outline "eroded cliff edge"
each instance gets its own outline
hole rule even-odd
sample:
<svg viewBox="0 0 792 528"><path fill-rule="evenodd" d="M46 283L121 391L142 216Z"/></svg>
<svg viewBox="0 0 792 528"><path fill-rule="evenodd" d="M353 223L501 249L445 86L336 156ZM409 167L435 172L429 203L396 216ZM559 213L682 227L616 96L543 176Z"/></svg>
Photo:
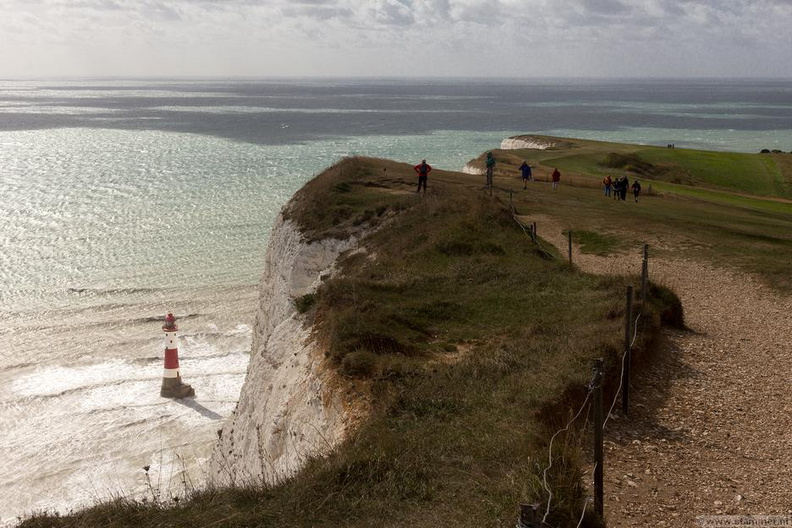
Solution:
<svg viewBox="0 0 792 528"><path fill-rule="evenodd" d="M337 257L357 244L358 237L352 236L344 240L332 238L308 241L294 222L285 217L286 206L279 216L271 234L266 254L248 370L236 409L218 433L219 439L210 462L210 482L216 485L270 483L291 476L300 469L307 459L327 453L342 441L353 419L341 397L336 373L325 365L325 353L312 335L312 323L295 309L295 299L314 291L323 278L331 274Z"/></svg>

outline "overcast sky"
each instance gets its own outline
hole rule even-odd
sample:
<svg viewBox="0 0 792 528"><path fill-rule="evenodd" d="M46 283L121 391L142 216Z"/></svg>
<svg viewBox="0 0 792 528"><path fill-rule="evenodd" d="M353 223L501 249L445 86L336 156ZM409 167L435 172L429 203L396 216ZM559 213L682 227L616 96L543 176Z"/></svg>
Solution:
<svg viewBox="0 0 792 528"><path fill-rule="evenodd" d="M0 77L81 76L288 76L639 77L792 77L792 0L0 0Z"/></svg>

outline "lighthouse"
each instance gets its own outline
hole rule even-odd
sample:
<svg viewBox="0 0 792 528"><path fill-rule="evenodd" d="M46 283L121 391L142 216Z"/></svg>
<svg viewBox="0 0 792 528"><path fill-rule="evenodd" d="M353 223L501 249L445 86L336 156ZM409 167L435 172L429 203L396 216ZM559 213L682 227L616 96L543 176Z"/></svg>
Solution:
<svg viewBox="0 0 792 528"><path fill-rule="evenodd" d="M184 398L196 395L194 389L189 385L183 383L180 376L179 367L177 332L178 328L175 322L176 320L173 314L169 312L165 318L165 323L162 327L165 335L164 370L160 396L170 398Z"/></svg>

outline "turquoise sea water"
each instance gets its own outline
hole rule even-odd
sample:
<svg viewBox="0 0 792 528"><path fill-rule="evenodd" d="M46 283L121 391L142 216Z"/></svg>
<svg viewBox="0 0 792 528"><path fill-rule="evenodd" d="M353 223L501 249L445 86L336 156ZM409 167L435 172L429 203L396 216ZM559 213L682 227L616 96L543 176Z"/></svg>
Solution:
<svg viewBox="0 0 792 528"><path fill-rule="evenodd" d="M149 494L142 466L151 465L166 495L183 493L182 471L196 484L201 482L219 421L232 411L244 376L267 234L281 206L303 183L343 156L359 153L405 160L427 155L440 167L461 168L470 156L469 152L498 146L502 133L442 132L435 134L438 152L433 157L423 136L355 138L276 146L252 144L197 134L96 129L0 132L0 157L5 195L0 210L2 289L0 293L0 434L4 438L0 454L18 470L0 477L1 515L6 522L28 510L47 508L63 509L117 494ZM159 398L162 363L161 317L170 309L179 317L181 372L198 393L193 407Z"/></svg>
<svg viewBox="0 0 792 528"><path fill-rule="evenodd" d="M731 86L670 83L662 90L648 84L623 85L559 83L518 84L373 82L302 82L286 83L77 81L0 83L0 436L0 459L13 469L0 477L0 524L33 509L51 508L61 510L120 494L145 495L151 492L142 466L151 466L151 476L164 495L183 493L185 482L200 485L219 422L233 410L244 376L266 240L277 211L302 184L343 156L360 154L417 163L422 157L438 168L460 170L467 161L512 135L534 133L605 140L753 152L763 148L792 149L792 91L788 83L735 83ZM179 317L182 376L196 388L196 400L176 402L159 398L163 346L160 318L169 310Z"/></svg>

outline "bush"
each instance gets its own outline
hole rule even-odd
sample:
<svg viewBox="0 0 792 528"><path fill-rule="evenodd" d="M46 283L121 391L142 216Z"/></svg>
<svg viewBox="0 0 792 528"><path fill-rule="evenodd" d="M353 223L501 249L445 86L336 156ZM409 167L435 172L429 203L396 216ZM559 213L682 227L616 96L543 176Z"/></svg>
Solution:
<svg viewBox="0 0 792 528"><path fill-rule="evenodd" d="M341 361L341 370L342 374L353 377L371 378L375 373L378 362L374 354L365 350L359 350L346 354Z"/></svg>
<svg viewBox="0 0 792 528"><path fill-rule="evenodd" d="M316 301L316 293L309 293L295 299L295 306L298 312L302 314L308 311L315 305Z"/></svg>
<svg viewBox="0 0 792 528"><path fill-rule="evenodd" d="M665 325L680 329L685 329L684 312L681 301L675 293L666 287L658 285L650 282L648 292L652 299L657 299L658 308L661 310L660 314L661 322Z"/></svg>
<svg viewBox="0 0 792 528"><path fill-rule="evenodd" d="M607 168L612 168L628 170L641 175L651 175L657 172L657 168L650 163L643 160L635 154L608 153L600 165Z"/></svg>

